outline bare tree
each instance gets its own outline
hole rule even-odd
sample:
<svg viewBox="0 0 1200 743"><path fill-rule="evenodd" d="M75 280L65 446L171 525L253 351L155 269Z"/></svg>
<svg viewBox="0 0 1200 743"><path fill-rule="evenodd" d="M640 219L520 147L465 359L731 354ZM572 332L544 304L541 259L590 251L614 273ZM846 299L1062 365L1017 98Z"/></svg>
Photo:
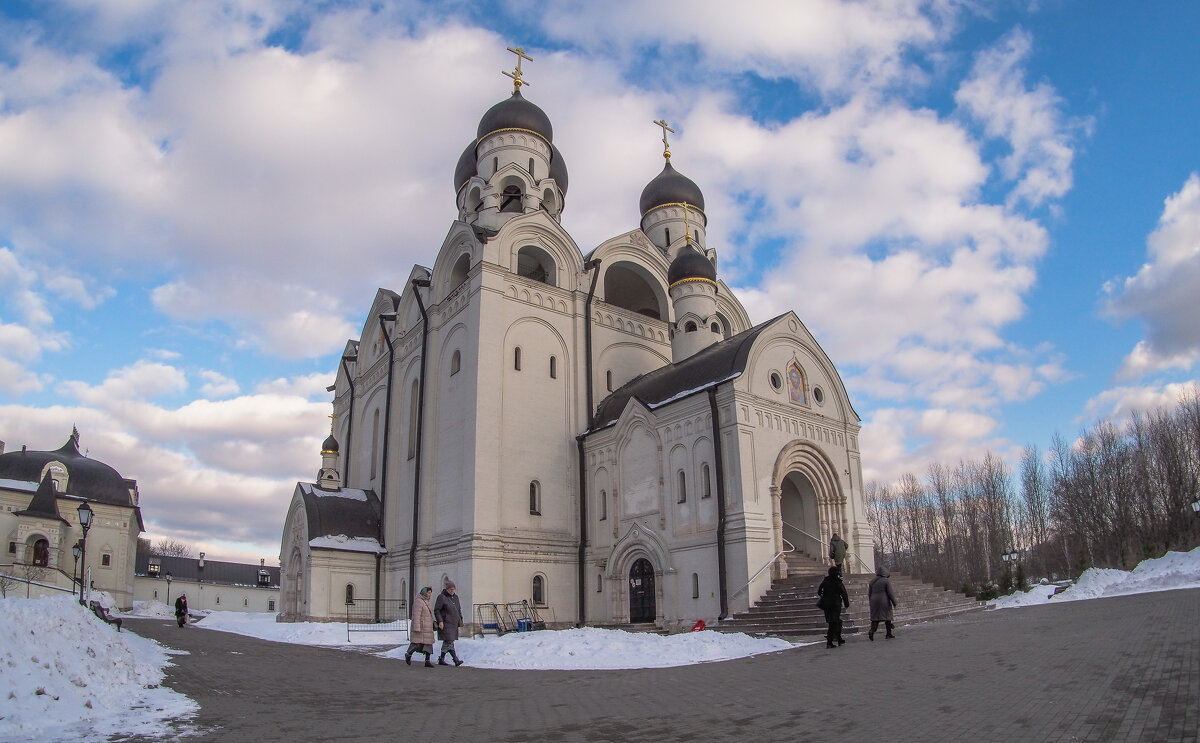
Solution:
<svg viewBox="0 0 1200 743"><path fill-rule="evenodd" d="M163 556L192 558L195 554L191 546L183 542L173 539L163 538L153 545L152 554Z"/></svg>
<svg viewBox="0 0 1200 743"><path fill-rule="evenodd" d="M0 598L7 598L8 592L15 588L19 581L13 576L6 573L0 573Z"/></svg>
<svg viewBox="0 0 1200 743"><path fill-rule="evenodd" d="M48 571L46 567L29 562L21 564L20 568L22 576L25 580L27 589L27 598L30 598L31 586L33 582L40 581Z"/></svg>

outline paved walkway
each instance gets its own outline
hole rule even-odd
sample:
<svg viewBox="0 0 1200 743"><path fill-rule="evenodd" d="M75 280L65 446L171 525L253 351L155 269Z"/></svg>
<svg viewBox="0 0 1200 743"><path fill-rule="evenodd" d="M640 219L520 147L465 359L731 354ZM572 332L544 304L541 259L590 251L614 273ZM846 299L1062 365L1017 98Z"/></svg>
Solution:
<svg viewBox="0 0 1200 743"><path fill-rule="evenodd" d="M200 703L195 741L544 741L838 741L1196 741L1200 725L1200 588L984 613L899 629L897 640L870 642L860 634L835 651L813 646L747 659L679 668L624 671L537 672L413 666L352 651L280 644L153 620L126 620L128 629L190 653L176 658L165 683Z"/></svg>

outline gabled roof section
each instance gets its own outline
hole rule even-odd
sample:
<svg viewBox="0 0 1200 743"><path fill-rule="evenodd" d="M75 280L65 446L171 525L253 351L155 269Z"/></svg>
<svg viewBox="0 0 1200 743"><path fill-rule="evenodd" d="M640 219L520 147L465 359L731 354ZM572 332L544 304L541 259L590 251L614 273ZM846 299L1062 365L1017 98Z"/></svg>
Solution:
<svg viewBox="0 0 1200 743"><path fill-rule="evenodd" d="M312 483L297 483L297 491L303 500L308 528L309 546L358 552L367 551L387 552L382 546L381 503L374 491L349 488L326 490Z"/></svg>
<svg viewBox="0 0 1200 743"><path fill-rule="evenodd" d="M632 398L651 409L682 399L739 376L745 369L751 347L756 339L764 330L783 316L782 315L707 348L678 363L668 365L638 377L614 392L601 402L588 430L595 431L609 426L615 423Z"/></svg>
<svg viewBox="0 0 1200 743"><path fill-rule="evenodd" d="M15 512L17 516L29 516L52 519L68 523L60 514L57 504L57 496L51 475L48 471L41 481L27 509Z"/></svg>

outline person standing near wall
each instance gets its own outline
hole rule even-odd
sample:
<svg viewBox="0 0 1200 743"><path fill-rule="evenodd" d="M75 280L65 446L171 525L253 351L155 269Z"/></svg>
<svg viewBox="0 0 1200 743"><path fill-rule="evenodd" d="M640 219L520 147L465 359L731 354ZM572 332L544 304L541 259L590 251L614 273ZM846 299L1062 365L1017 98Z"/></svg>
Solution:
<svg viewBox="0 0 1200 743"><path fill-rule="evenodd" d="M431 656L433 649L435 621L433 611L429 600L432 594L432 588L427 586L421 589L414 604L414 610L411 616L409 630L410 644L404 655L406 664L411 665L412 654L419 652L425 654L425 667L433 667Z"/></svg>
<svg viewBox="0 0 1200 743"><path fill-rule="evenodd" d="M880 622L884 622L886 629L885 639L894 639L893 609L897 603L887 574L882 565L876 567L876 577L869 582L868 590L871 623L868 635L871 642Z"/></svg>
<svg viewBox="0 0 1200 743"><path fill-rule="evenodd" d="M186 594L181 593L175 603L175 614L178 625L181 629L186 624L188 617L188 606Z"/></svg>
<svg viewBox="0 0 1200 743"><path fill-rule="evenodd" d="M848 549L848 543L844 540L835 532L832 536L829 545L829 557L833 562L835 567L841 569Z"/></svg>
<svg viewBox="0 0 1200 743"><path fill-rule="evenodd" d="M459 638L459 628L463 625L461 608L454 581L447 581L445 589L437 598L434 608L434 612L442 644L438 665L450 665L445 661L445 657L448 653L453 660L455 666L462 665L463 661L459 659L455 652L454 643Z"/></svg>
<svg viewBox="0 0 1200 743"><path fill-rule="evenodd" d="M828 649L843 645L845 642L842 636L843 623L840 616L843 606L849 608L849 601L848 594L840 576L840 569L835 566L829 568L827 577L823 580L818 589L818 606L824 613L828 628L826 637Z"/></svg>

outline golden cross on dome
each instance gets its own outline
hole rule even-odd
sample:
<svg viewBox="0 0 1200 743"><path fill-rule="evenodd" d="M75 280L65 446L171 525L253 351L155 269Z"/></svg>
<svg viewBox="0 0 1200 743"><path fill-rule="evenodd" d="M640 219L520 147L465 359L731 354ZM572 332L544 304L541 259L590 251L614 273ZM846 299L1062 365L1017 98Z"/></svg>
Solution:
<svg viewBox="0 0 1200 743"><path fill-rule="evenodd" d="M331 423L330 434L333 435L336 416L336 411L326 416L331 419Z"/></svg>
<svg viewBox="0 0 1200 743"><path fill-rule="evenodd" d="M522 85L531 85L528 82L523 80L521 66L522 60L533 61L532 58L527 55L522 47L513 48L508 46L506 50L513 53L517 56L516 69L511 73L502 70L502 74L511 78L514 82L514 93L518 92Z"/></svg>
<svg viewBox="0 0 1200 743"><path fill-rule="evenodd" d="M691 241L689 214L689 205L685 202L681 205L683 206L685 222L685 244L690 245Z"/></svg>
<svg viewBox="0 0 1200 743"><path fill-rule="evenodd" d="M663 155L666 160L669 161L671 156L669 149L669 144L667 136L667 132L675 133L674 129L670 127L668 123L665 120L662 119L652 122L663 129L663 134L662 139L664 146L664 151Z"/></svg>

